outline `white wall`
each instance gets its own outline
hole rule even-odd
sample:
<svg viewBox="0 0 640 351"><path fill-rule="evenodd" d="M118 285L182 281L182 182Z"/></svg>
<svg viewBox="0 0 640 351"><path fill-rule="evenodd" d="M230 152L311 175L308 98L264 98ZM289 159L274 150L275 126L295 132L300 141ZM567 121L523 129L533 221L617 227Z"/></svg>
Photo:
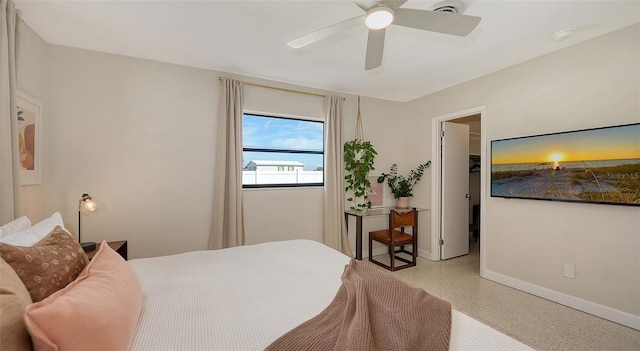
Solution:
<svg viewBox="0 0 640 351"><path fill-rule="evenodd" d="M365 139L370 140L378 154L375 160L375 169L369 175L378 175L389 172L392 164L397 163L400 174L407 175L410 170L429 160L428 144L430 139L429 135L415 130L412 125L407 124L410 114L407 104L361 97L361 113ZM430 208L429 184L432 170L428 169L421 180L414 189L414 197L410 199L410 206ZM418 245L420 254L430 252L430 211L420 211L419 216L419 230ZM388 217L384 216L367 217L363 222L363 256L367 256L369 251L367 239L369 231L378 230L388 227ZM357 98L348 100L345 109L345 123L344 127L345 139L350 140L354 138L357 112ZM349 217L349 235L352 247L355 251L355 218ZM395 200L385 182L385 206L395 206ZM374 252L380 254L385 252L386 248L374 243ZM420 143L416 146L408 144L407 140Z"/></svg>
<svg viewBox="0 0 640 351"><path fill-rule="evenodd" d="M213 163L215 152L217 77L215 72L53 45L48 45L46 63L45 119L49 122L45 128L47 156L45 160L45 206L47 212L61 211L67 228L77 232L77 204L80 195L85 192L101 199L106 204L106 210L100 217L83 219L83 240L91 241L112 240L128 240L129 253L132 258L206 249L211 222L213 181Z"/></svg>
<svg viewBox="0 0 640 351"><path fill-rule="evenodd" d="M129 239L130 256L134 258L206 249L210 231L213 196L213 166L216 153L215 142L218 101L218 72L197 69L51 45L48 49L47 63L49 108L47 113L53 121L47 130L53 139L48 145L52 151L47 164L48 169L57 169L48 176L48 210L62 209L65 220L75 230L76 200L83 191L100 197L110 210L100 217L84 219L83 237L87 240ZM322 240L322 189L245 190L246 240L247 244L295 238ZM246 111L320 119L324 117L323 98L247 86L245 100ZM273 218L287 219L286 224Z"/></svg>
<svg viewBox="0 0 640 351"><path fill-rule="evenodd" d="M61 211L67 228L77 234L77 205L80 195L86 192L101 199L107 210L97 218L83 218L83 240L128 240L130 258L163 255L207 248L211 223L214 160L219 78L222 73L48 44L41 40L28 26L24 25L25 33L21 65L20 88L44 102L44 169L42 186L23 186L24 212L34 221L45 218L55 211ZM301 188L297 189L251 189L244 192L246 235L247 244L304 237L322 242L322 188ZM250 112L309 118L323 120L325 113L324 98L274 90L247 85L245 89L245 109ZM396 115L398 105L371 98L363 109L366 129L377 124L379 129L370 131L384 149L385 141L397 156L381 153L387 169L392 162L402 163L401 145L391 135L401 135L398 123L385 127L384 118ZM348 95L345 102L345 139L352 139L356 112L356 98ZM310 89L244 77L236 77L246 81L314 92ZM379 229L387 223L383 220L370 230ZM367 221L365 235L374 223ZM355 246L354 231L349 238Z"/></svg>
<svg viewBox="0 0 640 351"><path fill-rule="evenodd" d="M278 189L245 189L243 193L245 217L246 244L250 244L295 238L304 238L322 242L323 238L323 190L319 188L282 188ZM322 97L294 93L245 85L245 110L248 112L289 117L299 117L317 120L323 120L325 115L324 101ZM256 83L292 89L298 88L273 82L260 81Z"/></svg>
<svg viewBox="0 0 640 351"><path fill-rule="evenodd" d="M640 329L640 207L493 198L487 196L481 200L486 209L482 239L484 276L617 321ZM410 102L412 112L408 123L429 136L433 118L479 106L486 106L486 140L573 130L640 122L640 25L635 25L478 79ZM576 279L569 279L562 276L563 263L575 263ZM408 138L407 148L424 147L424 143ZM484 156L483 172L489 172L489 158Z"/></svg>

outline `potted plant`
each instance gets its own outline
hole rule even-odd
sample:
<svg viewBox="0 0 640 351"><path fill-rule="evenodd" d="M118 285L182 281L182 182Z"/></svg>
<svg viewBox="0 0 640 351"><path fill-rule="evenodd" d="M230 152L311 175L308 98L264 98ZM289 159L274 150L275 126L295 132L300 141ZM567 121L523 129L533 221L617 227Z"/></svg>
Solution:
<svg viewBox="0 0 640 351"><path fill-rule="evenodd" d="M383 173L377 180L378 183L383 183L386 179L393 195L397 200L397 208L408 208L408 198L413 196L412 191L415 185L421 178L425 171L430 165L431 161L427 161L426 163L421 164L410 172L409 176L398 175L397 170L397 164L392 165L389 173Z"/></svg>
<svg viewBox="0 0 640 351"><path fill-rule="evenodd" d="M374 169L374 160L377 153L372 145L370 141L366 141L359 139L355 139L344 144L344 157L345 169L347 173L344 178L347 184L345 191L354 193L347 200L354 203L350 207L351 210L359 211L371 208L371 204L366 193L367 188L371 186L368 176L369 172Z"/></svg>

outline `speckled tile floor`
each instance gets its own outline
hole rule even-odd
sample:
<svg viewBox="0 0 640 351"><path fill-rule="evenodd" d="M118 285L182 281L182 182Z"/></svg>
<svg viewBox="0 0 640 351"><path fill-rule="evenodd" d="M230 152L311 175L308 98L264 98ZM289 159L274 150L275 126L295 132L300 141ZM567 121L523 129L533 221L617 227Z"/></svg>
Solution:
<svg viewBox="0 0 640 351"><path fill-rule="evenodd" d="M391 274L408 283L421 288L432 294L448 301L456 308L494 328L507 334L538 350L589 351L587 350L616 351L628 350L640 351L640 331L555 303L515 289L481 278L479 274L479 247L473 240L470 245L470 254L465 256L444 261L436 262L420 258L416 267L398 271Z"/></svg>

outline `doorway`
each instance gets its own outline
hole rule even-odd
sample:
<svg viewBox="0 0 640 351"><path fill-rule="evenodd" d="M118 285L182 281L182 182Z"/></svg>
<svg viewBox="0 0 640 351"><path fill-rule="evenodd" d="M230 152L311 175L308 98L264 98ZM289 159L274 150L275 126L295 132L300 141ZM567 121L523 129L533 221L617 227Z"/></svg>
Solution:
<svg viewBox="0 0 640 351"><path fill-rule="evenodd" d="M485 127L486 123L485 114L486 108L482 106L434 118L432 122L432 153L433 167L431 208L432 212L431 235L431 255L433 260L443 260L442 250L443 226L446 220L456 214L450 213L442 206L443 196L447 191L448 182L443 179L443 168L442 155L446 153L446 148L441 142L442 131L444 122L450 122L469 125L469 133L464 137L469 144L469 151L464 166L469 172L469 179L476 182L469 185L473 193L474 186L479 189L471 198L465 210L469 212L463 216L472 220L468 222L473 224L474 214L474 204L477 212L476 217L478 240L480 247L480 263L481 271L484 267L483 236L479 234L485 232L483 227L484 209L481 203L485 198L486 190L486 166L487 161L486 152ZM469 241L469 236L472 231L468 230L463 234ZM455 143L455 139L447 141ZM471 228L467 223L467 229Z"/></svg>

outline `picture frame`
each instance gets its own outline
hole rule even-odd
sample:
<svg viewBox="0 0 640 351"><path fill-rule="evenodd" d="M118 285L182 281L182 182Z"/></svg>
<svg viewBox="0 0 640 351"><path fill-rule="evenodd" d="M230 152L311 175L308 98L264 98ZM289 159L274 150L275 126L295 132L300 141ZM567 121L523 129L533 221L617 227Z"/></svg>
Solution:
<svg viewBox="0 0 640 351"><path fill-rule="evenodd" d="M371 175L367 177L371 185L367 188L366 192L368 199L372 204L372 208L380 207L384 207L384 183L378 183L377 180L379 176L377 175Z"/></svg>
<svg viewBox="0 0 640 351"><path fill-rule="evenodd" d="M491 140L491 197L559 201L634 206L640 206L640 123L629 124L496 140Z"/></svg>
<svg viewBox="0 0 640 351"><path fill-rule="evenodd" d="M18 90L17 97L18 108L17 109L19 154L20 160L20 181L21 185L36 185L42 183L42 103L38 100Z"/></svg>

